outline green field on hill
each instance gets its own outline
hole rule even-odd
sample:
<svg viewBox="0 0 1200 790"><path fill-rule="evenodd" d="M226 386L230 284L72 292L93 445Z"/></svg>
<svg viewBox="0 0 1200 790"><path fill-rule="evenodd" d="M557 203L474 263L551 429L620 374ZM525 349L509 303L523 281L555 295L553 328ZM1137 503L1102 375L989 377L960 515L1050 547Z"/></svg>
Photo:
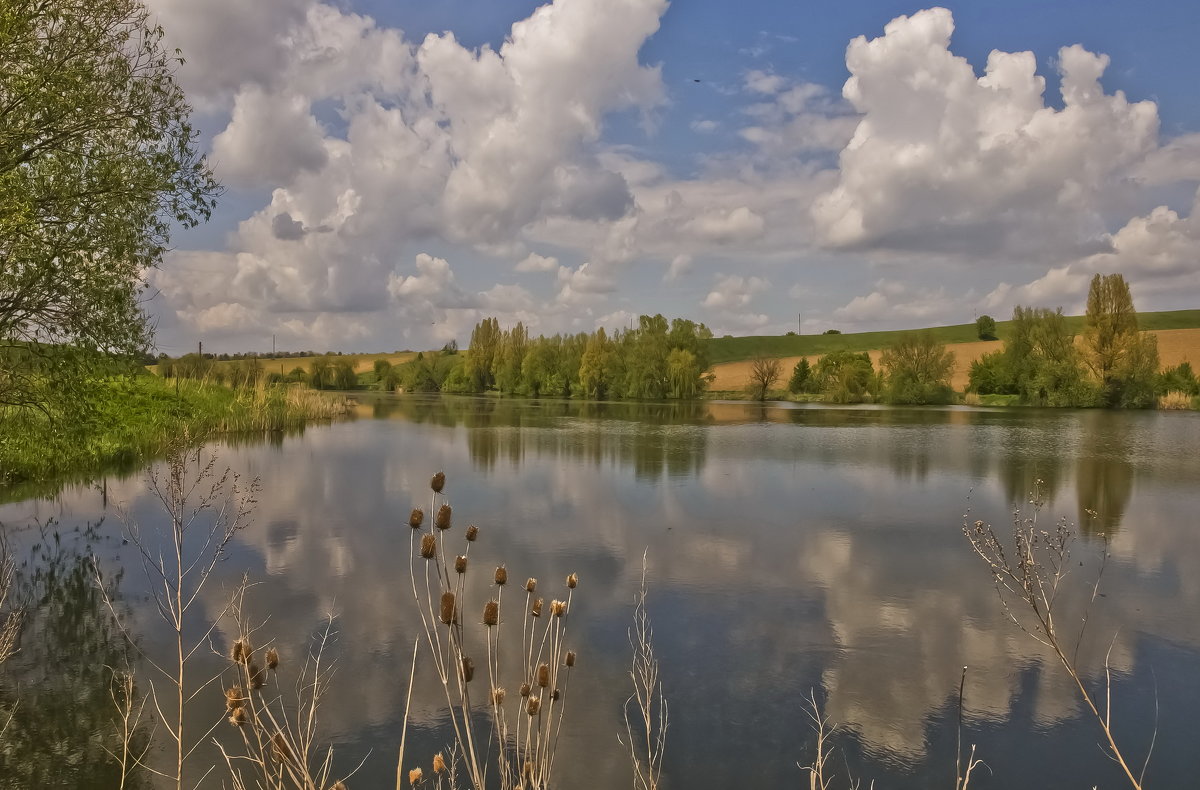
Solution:
<svg viewBox="0 0 1200 790"><path fill-rule="evenodd" d="M712 338L708 347L710 361L714 364L751 359L756 356L781 357L823 355L834 351L845 350L857 352L885 348L893 345L900 336L909 332L932 335L942 343L949 344L979 341L974 323L958 325L907 330L896 330L834 335L799 335L731 337ZM1146 331L1200 328L1200 310L1138 313L1140 327ZM1084 327L1085 316L1069 316L1067 322L1072 331L1081 332ZM1012 321L997 321L997 336L1001 339L1007 337Z"/></svg>

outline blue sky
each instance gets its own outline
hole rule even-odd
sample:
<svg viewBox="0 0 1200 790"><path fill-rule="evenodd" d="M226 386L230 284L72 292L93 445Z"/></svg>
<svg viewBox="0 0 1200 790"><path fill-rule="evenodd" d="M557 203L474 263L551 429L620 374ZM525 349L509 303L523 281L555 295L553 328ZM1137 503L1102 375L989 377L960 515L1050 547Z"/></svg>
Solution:
<svg viewBox="0 0 1200 790"><path fill-rule="evenodd" d="M474 323L487 314L546 333L627 325L631 316L652 311L704 321L720 334L781 333L803 318L803 331L864 330L965 322L984 312L1005 318L1016 303L1079 309L1095 272L1124 271L1140 309L1195 308L1200 300L1200 216L1192 217L1200 175L1200 67L1192 52L1200 9L1195 3L967 2L936 7L894 3L560 0L554 3L443 0L436 2L265 0L150 1L171 40L188 58L179 75L192 100L216 174L229 187L211 224L175 235L175 248L149 277L160 348L178 354L201 340L213 350L291 349L389 350L465 342Z"/></svg>

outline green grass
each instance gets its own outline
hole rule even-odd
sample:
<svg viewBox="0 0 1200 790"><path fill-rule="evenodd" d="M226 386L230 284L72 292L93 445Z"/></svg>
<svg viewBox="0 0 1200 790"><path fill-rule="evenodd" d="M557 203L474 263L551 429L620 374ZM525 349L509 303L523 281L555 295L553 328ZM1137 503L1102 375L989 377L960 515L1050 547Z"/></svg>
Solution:
<svg viewBox="0 0 1200 790"><path fill-rule="evenodd" d="M83 425L50 421L39 413L0 413L0 501L9 501L53 490L64 481L93 478L101 471L130 472L163 453L172 442L185 435L195 442L212 436L301 430L311 420L333 419L347 412L344 398L295 387L263 387L237 390L181 379L177 393L174 380L168 383L150 374L110 378L98 383L94 411Z"/></svg>
<svg viewBox="0 0 1200 790"><path fill-rule="evenodd" d="M779 357L823 355L834 351L843 350L858 352L890 347L906 332L932 335L940 342L947 344L974 342L979 340L974 323L951 326L832 335L722 337L710 340L708 347L710 361L714 364L751 359L756 356ZM1155 330L1200 328L1200 310L1180 310L1175 311L1139 313L1139 324L1143 330ZM1084 329L1084 316L1072 316L1066 318L1069 329L1077 333ZM997 336L1003 340L1010 331L1012 321L997 321Z"/></svg>

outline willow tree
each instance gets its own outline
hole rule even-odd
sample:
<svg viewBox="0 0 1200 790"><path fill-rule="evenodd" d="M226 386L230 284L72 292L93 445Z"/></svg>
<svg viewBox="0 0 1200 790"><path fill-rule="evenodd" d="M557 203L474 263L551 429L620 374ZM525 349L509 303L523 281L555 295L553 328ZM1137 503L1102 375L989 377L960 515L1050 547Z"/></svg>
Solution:
<svg viewBox="0 0 1200 790"><path fill-rule="evenodd" d="M78 399L83 383L113 356L135 356L148 347L151 332L141 307L144 271L159 264L174 227L189 227L208 218L220 189L196 147L196 133L188 122L190 108L173 75L182 58L162 44L163 33L139 0L20 0L0 4L0 237L0 406L34 407L47 412Z"/></svg>

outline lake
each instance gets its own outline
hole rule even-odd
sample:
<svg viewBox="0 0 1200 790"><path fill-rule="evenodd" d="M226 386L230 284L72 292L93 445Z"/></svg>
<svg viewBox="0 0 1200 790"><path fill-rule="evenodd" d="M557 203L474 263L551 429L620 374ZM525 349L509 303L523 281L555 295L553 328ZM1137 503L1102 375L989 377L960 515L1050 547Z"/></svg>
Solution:
<svg viewBox="0 0 1200 790"><path fill-rule="evenodd" d="M413 639L420 633L409 576L409 509L430 506L430 474L444 469L457 531L477 523L481 538L472 546L468 612L483 607L494 566L504 562L516 584L533 575L549 600L576 571L568 642L579 654L555 765L556 785L567 790L631 787L621 706L630 693L628 636L644 553L648 562L648 607L670 715L664 786L695 790L805 786L815 737L804 703L813 692L837 727L831 770L883 788L954 787L959 681L966 665L962 739L985 761L971 787L1118 787L1122 777L1100 749L1101 734L1060 665L1006 617L986 568L961 532L978 518L1005 530L1039 479L1046 529L1062 516L1077 527L1059 622L1063 633L1076 634L1098 571L1104 573L1078 653L1089 686L1102 692L1105 656L1113 672L1113 706L1118 738L1138 765L1157 730L1147 786L1193 787L1200 768L1195 720L1200 694L1200 414L1013 409L840 407L738 403L626 404L382 396L359 404L357 419L271 440L215 444L220 464L262 483L251 525L238 533L204 593L196 627L206 628L244 572L255 582L247 609L288 660L298 660L327 613L334 613L336 672L320 720L344 771L364 761L350 788L393 786ZM106 568L123 567L121 605L147 654L163 652L168 637L151 612L144 576L129 546L122 544L119 511L146 530L163 521L161 508L138 475L65 490L55 499L0 506L0 516L22 552L36 541L31 522L53 518L64 533L106 517L88 538ZM406 765L423 764L450 739L431 667L419 666ZM29 689L48 682L42 650L72 651L69 632L26 639L18 663ZM223 716L223 698L215 687L191 709L198 731ZM64 729L106 719L68 707L55 718ZM221 622L213 636L214 650L230 644L231 627ZM220 661L203 650L196 675ZM216 737L234 738L223 723Z"/></svg>

